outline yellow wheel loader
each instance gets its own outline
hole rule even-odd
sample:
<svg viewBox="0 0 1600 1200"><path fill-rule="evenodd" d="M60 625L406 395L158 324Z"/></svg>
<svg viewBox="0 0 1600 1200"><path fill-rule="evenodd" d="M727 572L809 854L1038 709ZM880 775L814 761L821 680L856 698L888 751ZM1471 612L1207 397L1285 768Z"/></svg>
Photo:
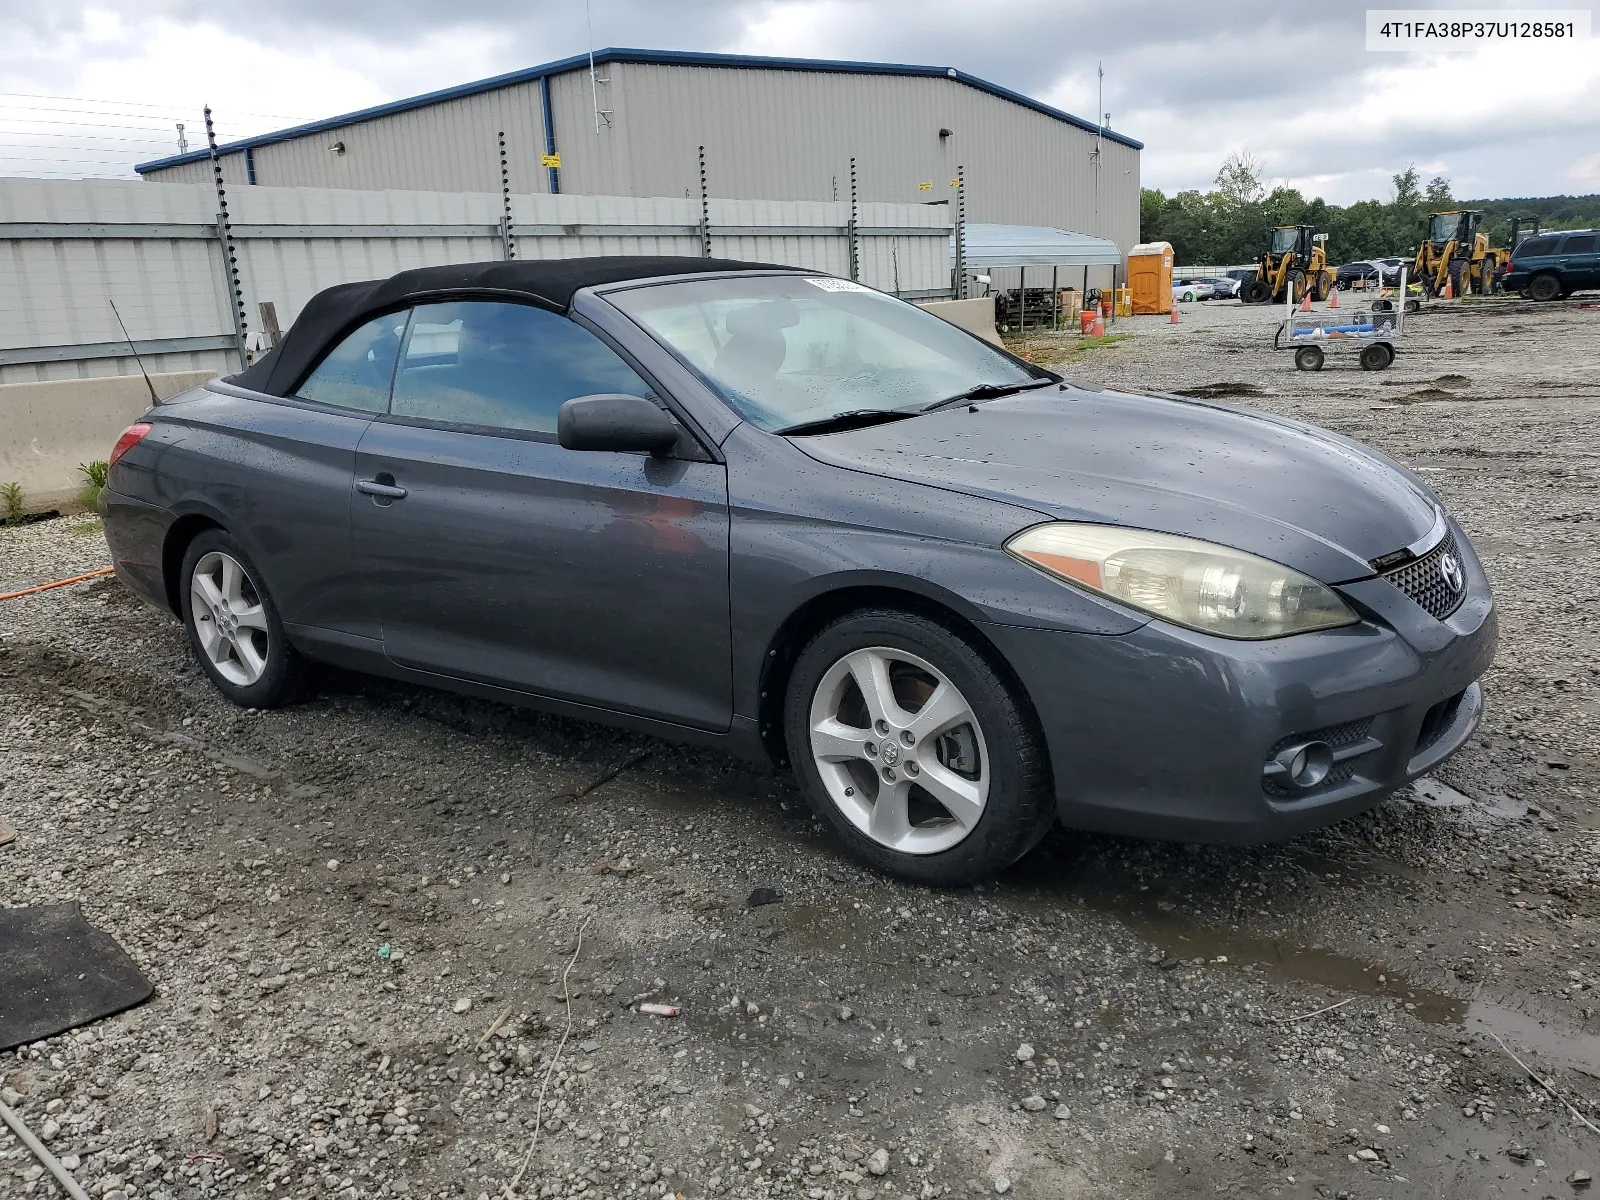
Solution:
<svg viewBox="0 0 1600 1200"><path fill-rule="evenodd" d="M1318 301L1325 300L1336 287L1336 271L1327 264L1325 233L1314 233L1310 225L1279 226L1273 231L1268 249L1259 260L1255 277L1244 281L1239 292L1242 302L1248 304L1283 302L1287 297L1298 303L1308 291Z"/></svg>
<svg viewBox="0 0 1600 1200"><path fill-rule="evenodd" d="M1414 276L1430 297L1442 294L1448 281L1454 296L1472 293L1486 295L1492 293L1497 269L1509 261L1511 251L1491 247L1487 230L1483 227L1482 212L1477 210L1453 210L1431 214L1413 265Z"/></svg>

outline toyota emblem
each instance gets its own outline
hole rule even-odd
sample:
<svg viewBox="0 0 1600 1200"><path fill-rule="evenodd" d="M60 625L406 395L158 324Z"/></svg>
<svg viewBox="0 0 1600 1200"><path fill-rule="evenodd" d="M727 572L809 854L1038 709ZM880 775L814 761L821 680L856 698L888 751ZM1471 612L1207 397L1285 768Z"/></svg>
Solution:
<svg viewBox="0 0 1600 1200"><path fill-rule="evenodd" d="M899 762L900 752L899 746L892 741L885 740L881 745L880 752L882 760L885 764L893 765Z"/></svg>
<svg viewBox="0 0 1600 1200"><path fill-rule="evenodd" d="M1464 576L1461 564L1457 557L1452 553L1447 552L1440 559L1439 567L1443 580L1453 593L1460 593L1464 587Z"/></svg>

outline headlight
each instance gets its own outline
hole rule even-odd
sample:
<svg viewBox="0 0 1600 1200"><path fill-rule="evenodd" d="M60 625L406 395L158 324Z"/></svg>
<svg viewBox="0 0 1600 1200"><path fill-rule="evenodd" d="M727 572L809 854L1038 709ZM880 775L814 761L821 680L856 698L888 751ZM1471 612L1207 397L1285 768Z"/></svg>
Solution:
<svg viewBox="0 0 1600 1200"><path fill-rule="evenodd" d="M1004 547L1009 553L1061 580L1088 589L1168 621L1211 634L1237 639L1268 639L1355 623L1357 616L1328 586L1278 563L1226 547L1162 533L1082 523L1054 523L1030 528L1010 539Z"/></svg>

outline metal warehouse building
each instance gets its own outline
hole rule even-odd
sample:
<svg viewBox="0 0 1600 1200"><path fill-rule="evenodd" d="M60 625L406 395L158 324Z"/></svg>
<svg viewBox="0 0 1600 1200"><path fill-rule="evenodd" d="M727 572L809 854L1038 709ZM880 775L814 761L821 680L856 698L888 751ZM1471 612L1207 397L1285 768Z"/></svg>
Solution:
<svg viewBox="0 0 1600 1200"><path fill-rule="evenodd" d="M501 186L500 134L504 133L510 189L516 193L562 192L636 197L701 196L701 146L708 194L731 199L848 200L853 157L859 201L954 203L957 167L964 168L966 216L972 222L1055 227L1112 239L1125 254L1138 240L1141 142L950 67L612 49L575 57L222 146L223 175L229 184L499 193ZM144 179L202 184L212 177L206 151L140 164Z"/></svg>

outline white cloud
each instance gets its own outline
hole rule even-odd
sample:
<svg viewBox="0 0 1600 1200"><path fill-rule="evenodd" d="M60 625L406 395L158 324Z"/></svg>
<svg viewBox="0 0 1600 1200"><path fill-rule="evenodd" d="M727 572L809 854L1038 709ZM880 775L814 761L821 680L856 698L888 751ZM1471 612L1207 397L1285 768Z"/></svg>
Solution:
<svg viewBox="0 0 1600 1200"><path fill-rule="evenodd" d="M1415 161L1424 175L1448 174L1460 196L1528 195L1595 186L1593 146L1600 144L1600 53L1586 45L1519 45L1451 56L1367 53L1361 8L1338 5L1292 12L1269 0L1238 0L1223 7L1164 0L1107 6L1102 0L1008 0L1002 5L942 0L593 0L595 43L954 65L1092 119L1097 107L1096 63L1106 65L1104 104L1115 128L1145 141L1142 180L1167 191L1208 186L1225 154L1249 147L1272 177L1339 203L1387 194L1389 176ZM202 103L213 103L224 136L241 136L466 81L577 52L587 44L583 5L497 0L289 0L144 0L139 3L0 0L0 79L6 92L98 97L106 103L52 116L18 107L41 104L0 95L1 173L20 166L109 171L174 149L173 120L185 120L195 140Z"/></svg>

